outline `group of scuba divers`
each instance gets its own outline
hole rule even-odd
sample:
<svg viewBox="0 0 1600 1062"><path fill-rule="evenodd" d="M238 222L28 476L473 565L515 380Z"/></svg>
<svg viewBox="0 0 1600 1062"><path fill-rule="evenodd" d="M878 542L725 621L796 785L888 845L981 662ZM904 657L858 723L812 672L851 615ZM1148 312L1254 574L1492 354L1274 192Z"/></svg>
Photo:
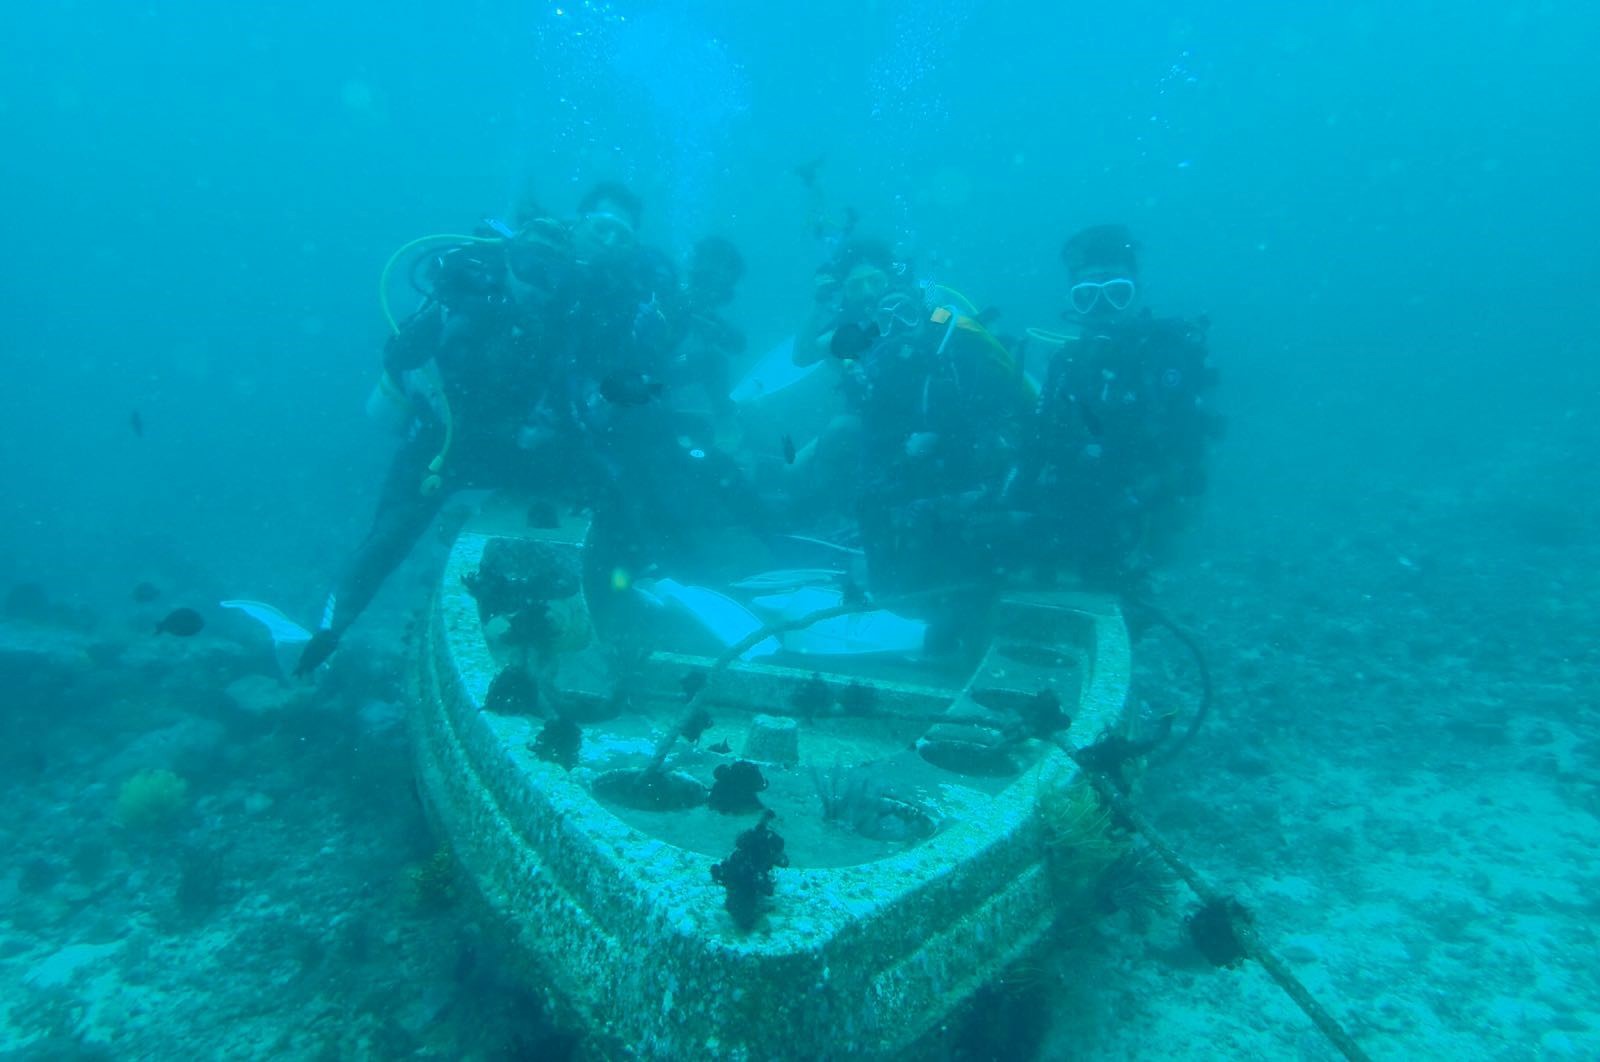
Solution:
<svg viewBox="0 0 1600 1062"><path fill-rule="evenodd" d="M1221 423L1208 402L1217 378L1207 356L1203 322L1156 317L1141 307L1137 245L1122 225L1091 226L1065 241L1066 327L1008 338L990 328L993 318L949 288L923 279L885 243L839 232L814 277L813 312L792 346L795 370L822 362L835 391L830 418L798 449L781 425L755 425L730 394L746 338L724 315L745 270L738 248L717 236L698 241L681 273L667 255L639 241L641 202L624 186L601 182L586 193L570 221L531 204L417 259L411 271L423 303L407 320L391 323L377 402L390 408L402 439L383 485L374 523L327 604L296 673L314 672L454 493L479 489L511 491L594 516L591 544L607 557L607 572L694 571L704 577L781 539L841 539L865 564L849 591L928 622L927 654L954 654L981 638L985 604L1021 580L1133 591L1205 483L1205 454Z"/></svg>

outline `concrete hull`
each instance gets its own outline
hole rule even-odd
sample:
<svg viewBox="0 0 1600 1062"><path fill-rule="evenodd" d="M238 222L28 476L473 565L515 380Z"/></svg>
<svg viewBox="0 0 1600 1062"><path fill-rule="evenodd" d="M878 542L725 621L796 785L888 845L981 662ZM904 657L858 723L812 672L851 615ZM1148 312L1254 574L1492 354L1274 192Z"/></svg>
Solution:
<svg viewBox="0 0 1600 1062"><path fill-rule="evenodd" d="M512 934L511 948L585 1028L605 1057L770 1059L916 1056L960 1003L1040 942L1062 911L1048 871L1038 801L1044 787L1068 783L1077 769L1057 748L1029 741L1010 777L976 779L932 765L910 748L947 711L969 720L1004 687L1023 695L1051 688L1074 719L1071 737L1084 744L1121 719L1129 667L1126 631L1115 607L1104 599L1064 593L1010 597L999 607L997 643L967 682L844 675L775 663L737 663L717 674L705 700L719 723L693 749L682 743L671 767L707 783L719 762L717 734L737 741L754 715L795 703L796 690L830 688L840 704L871 694L872 711L858 718L836 707L826 717L801 720L799 765L766 765L776 830L790 840L791 867L777 870L769 910L749 933L734 924L710 869L754 819L718 815L703 807L677 812L617 808L594 795L593 780L608 770L641 766L683 703L682 676L710 667L709 657L663 650L647 654L627 678L631 708L584 727L584 754L571 771L536 757L531 747L543 720L483 710L490 683L505 664L462 581L477 568L494 533L470 529L461 534L448 560L416 662L417 695L412 720L421 789L465 874ZM915 842L863 838L822 819L811 790L815 767L863 761L937 818L938 830ZM545 669L572 698L600 697L595 645ZM545 532L519 532L582 555L583 528L572 524Z"/></svg>

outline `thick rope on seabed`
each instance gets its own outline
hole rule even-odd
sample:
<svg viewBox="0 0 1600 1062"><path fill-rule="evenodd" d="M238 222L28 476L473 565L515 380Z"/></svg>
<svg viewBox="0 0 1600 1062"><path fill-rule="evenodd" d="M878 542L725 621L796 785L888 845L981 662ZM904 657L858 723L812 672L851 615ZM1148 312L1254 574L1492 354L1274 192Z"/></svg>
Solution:
<svg viewBox="0 0 1600 1062"><path fill-rule="evenodd" d="M1345 1058L1357 1062L1367 1062L1368 1057L1339 1023L1312 995L1281 959L1262 942L1254 926L1248 920L1229 913L1229 927L1245 955L1257 961ZM1231 898L1219 893L1167 843L1103 772L1083 766L1084 773L1099 795L1127 825L1140 834L1206 906L1226 911L1232 909ZM1078 750L1062 737L1054 740L1070 756L1078 762Z"/></svg>
<svg viewBox="0 0 1600 1062"><path fill-rule="evenodd" d="M1246 957L1255 959L1347 1060L1369 1062L1369 1057L1278 956L1263 943L1251 922L1232 913L1238 904L1217 891L1175 851L1118 790L1107 774L1085 762L1071 742L1058 733L1052 740L1078 764L1099 795L1123 821L1140 834L1206 906L1229 912L1228 926ZM766 638L805 628L829 618L895 606L927 597L993 589L980 586L966 585L927 590L877 601L863 600L823 608L793 620L773 622L758 629L725 650L706 671L707 681L690 697L683 715L658 745L646 772L660 771L678 738L705 712L700 704L710 686L710 677ZM1161 615L1156 621L1169 628L1196 655L1205 690L1201 708L1179 745L1193 737L1211 700L1211 679L1202 654L1191 636Z"/></svg>

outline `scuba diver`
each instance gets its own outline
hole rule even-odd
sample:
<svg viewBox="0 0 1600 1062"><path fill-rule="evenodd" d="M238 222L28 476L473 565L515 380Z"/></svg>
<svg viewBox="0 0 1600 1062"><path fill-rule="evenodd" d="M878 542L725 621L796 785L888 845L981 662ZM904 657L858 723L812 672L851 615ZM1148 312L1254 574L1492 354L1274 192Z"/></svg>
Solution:
<svg viewBox="0 0 1600 1062"><path fill-rule="evenodd" d="M874 342L873 322L881 303L892 294L914 299L923 297L908 263L898 262L887 243L861 237L844 244L814 272L810 318L795 339L792 362L802 368L822 362L832 365L840 407L818 434L795 453L784 479L792 510L826 522L854 514L851 506L856 495L861 426L860 408L866 382L858 356Z"/></svg>
<svg viewBox="0 0 1600 1062"><path fill-rule="evenodd" d="M801 367L834 356L850 357L871 344L866 328L884 301L892 295L921 297L910 263L898 261L888 244L872 239L856 239L845 244L836 255L819 267L813 275L813 310L811 321L795 348L794 362Z"/></svg>
<svg viewBox="0 0 1600 1062"><path fill-rule="evenodd" d="M1150 559L1175 529L1185 502L1204 491L1206 450L1222 424L1207 402L1217 378L1205 345L1206 322L1156 317L1139 305L1138 248L1122 225L1098 225L1079 232L1065 242L1061 255L1068 272L1070 309L1062 315L1079 327L1050 360L1035 412L1033 431L1009 493L1037 517L1036 557L1046 568L1065 557L1087 584L1126 589L1138 581Z"/></svg>
<svg viewBox="0 0 1600 1062"><path fill-rule="evenodd" d="M712 568L728 559L721 545L724 535L765 528L767 516L743 469L717 444L718 427L731 425L733 410L727 380L729 353L742 348L743 336L714 312L730 300L743 271L743 259L727 241L702 241L691 258L687 284L681 284L669 256L636 240L640 203L625 188L605 183L586 196L573 236L582 277L598 272L605 282L574 300L556 362L564 367L553 386L565 390L573 410L571 433L582 440L597 545L622 571L637 572L669 559L682 570ZM691 382L705 387L712 415L676 408L668 392Z"/></svg>
<svg viewBox="0 0 1600 1062"><path fill-rule="evenodd" d="M301 656L295 674L309 674L335 651L342 636L409 551L451 494L470 488L516 488L582 506L598 506L615 493L621 471L610 421L617 408L649 401L664 364L666 322L655 294L675 285L638 246L639 201L621 186L600 183L582 199L577 220L566 225L542 210L523 208L517 230L495 221L467 242L428 256L424 303L387 340L377 398L397 413L402 439L380 494L373 525L326 604L320 624Z"/></svg>
<svg viewBox="0 0 1600 1062"><path fill-rule="evenodd" d="M886 271L864 272L862 265L881 263L881 251L858 253L844 279L839 310L829 340L831 352L849 366L859 472L856 506L872 591L883 596L961 587L910 607L930 620L929 650L937 654L957 649L982 621L986 603L1010 566L1013 514L1000 507L1001 494L1033 396L1017 362L974 315L939 299L947 290L938 285L914 286Z"/></svg>

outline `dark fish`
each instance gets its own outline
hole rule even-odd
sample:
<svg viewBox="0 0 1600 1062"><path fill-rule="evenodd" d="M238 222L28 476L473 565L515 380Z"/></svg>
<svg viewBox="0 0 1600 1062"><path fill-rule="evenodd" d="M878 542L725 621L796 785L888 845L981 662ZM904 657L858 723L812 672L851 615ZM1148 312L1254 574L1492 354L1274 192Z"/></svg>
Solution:
<svg viewBox="0 0 1600 1062"><path fill-rule="evenodd" d="M144 435L144 425L141 414L135 409L131 414L129 420L130 427L136 436L142 438Z"/></svg>
<svg viewBox="0 0 1600 1062"><path fill-rule="evenodd" d="M874 342L874 331L858 323L845 323L836 328L830 341L830 353L842 360L852 360L869 350Z"/></svg>
<svg viewBox="0 0 1600 1062"><path fill-rule="evenodd" d="M707 751L721 755L727 755L731 753L731 744L725 739L713 745L708 747Z"/></svg>
<svg viewBox="0 0 1600 1062"><path fill-rule="evenodd" d="M793 465L796 460L796 449L791 435L786 433L782 437L781 441L784 460L786 464Z"/></svg>
<svg viewBox="0 0 1600 1062"><path fill-rule="evenodd" d="M685 674L680 681L680 687L684 695L685 702L692 701L697 694L703 689L707 682L706 673L699 671L692 671Z"/></svg>
<svg viewBox="0 0 1600 1062"><path fill-rule="evenodd" d="M615 373L601 380L599 387L600 393L605 400L615 405L626 406L641 406L649 403L660 396L664 390L664 384L643 373Z"/></svg>
<svg viewBox="0 0 1600 1062"><path fill-rule="evenodd" d="M145 604L155 601L163 594L160 588L149 582L140 582L133 588L132 598L136 603Z"/></svg>
<svg viewBox="0 0 1600 1062"><path fill-rule="evenodd" d="M203 617L192 608L179 608L172 611L158 623L155 629L156 634L165 633L180 637L190 637L202 630L205 624Z"/></svg>

